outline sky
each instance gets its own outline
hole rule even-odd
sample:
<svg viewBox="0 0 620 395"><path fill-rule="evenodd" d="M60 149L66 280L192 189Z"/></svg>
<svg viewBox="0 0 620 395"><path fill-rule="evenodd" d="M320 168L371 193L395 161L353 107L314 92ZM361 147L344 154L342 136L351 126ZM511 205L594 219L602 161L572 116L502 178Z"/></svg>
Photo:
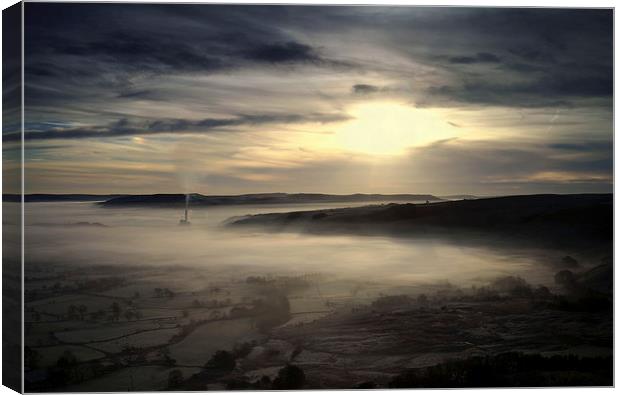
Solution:
<svg viewBox="0 0 620 395"><path fill-rule="evenodd" d="M611 10L353 6L268 6L232 5L65 4L25 3L25 119L26 193L175 193L232 194L270 192L475 194L480 196L539 193L611 192L613 188L613 15ZM6 152L19 152L20 131L8 125L3 131Z"/></svg>

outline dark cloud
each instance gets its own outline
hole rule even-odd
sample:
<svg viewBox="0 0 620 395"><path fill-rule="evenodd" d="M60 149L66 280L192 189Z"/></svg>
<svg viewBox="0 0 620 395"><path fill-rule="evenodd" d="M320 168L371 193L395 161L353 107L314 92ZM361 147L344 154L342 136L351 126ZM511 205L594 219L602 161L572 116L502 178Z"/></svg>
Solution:
<svg viewBox="0 0 620 395"><path fill-rule="evenodd" d="M317 63L322 60L311 46L291 41L286 43L265 44L253 49L249 50L245 57L253 61L273 63L308 62Z"/></svg>
<svg viewBox="0 0 620 395"><path fill-rule="evenodd" d="M613 14L610 10L578 9L540 9L432 7L270 6L115 4L64 4L30 3L26 8L26 45L27 101L45 107L80 100L68 97L76 90L90 89L93 95L115 91L113 95L125 99L145 97L131 92L146 91L136 80L160 75L227 73L247 69L271 67L275 65L320 67L342 72L387 71L378 64L386 60L374 55L372 48L442 70L442 81L433 80L434 86L425 86L425 81L418 81L414 101L426 100L426 105L477 104L516 106L583 105L582 98L610 98L612 84ZM355 60L335 57L339 46L344 54L350 46L343 44L350 34L363 34L365 46ZM412 77L410 70L398 67L389 70L389 78L404 82ZM42 86L53 86L48 95L42 95L32 90ZM373 93L361 85L353 93ZM453 49L443 56L437 56L437 49ZM307 43L299 37L322 37ZM325 49L326 45L337 49L330 54ZM65 99L54 92L66 93Z"/></svg>
<svg viewBox="0 0 620 395"><path fill-rule="evenodd" d="M556 74L542 74L528 81L505 82L485 80L481 78L456 84L429 88L428 92L432 103L439 101L470 103L489 105L526 107L552 107L557 106L572 107L575 100L589 98L610 99L613 93L613 78L612 71L591 74L583 73L573 67L567 67L563 69L558 69ZM605 103L602 105L609 105L610 101Z"/></svg>
<svg viewBox="0 0 620 395"><path fill-rule="evenodd" d="M185 94L189 101L199 101L198 93L191 94L180 86L167 85L165 90L160 84L172 78L201 77L208 75L228 75L246 70L263 70L267 72L279 65L285 66L287 72L293 72L296 67L325 68L339 72L356 67L352 63L328 56L312 44L303 42L283 29L283 25L289 23L284 7L257 7L184 5L31 3L26 6L26 65L26 106L31 114L39 113L67 119L68 112L80 112L80 123L92 123L84 116L106 111L118 113L97 120L102 123L126 113L135 114L130 108L134 101L145 100L181 105ZM222 99L205 91L204 100L212 103ZM73 116L67 121L77 121Z"/></svg>
<svg viewBox="0 0 620 395"><path fill-rule="evenodd" d="M451 63L456 64L463 64L486 63L497 63L502 62L500 58L492 53L480 52L473 56L461 56L451 57L447 60Z"/></svg>
<svg viewBox="0 0 620 395"><path fill-rule="evenodd" d="M198 71L211 72L221 70L227 67L225 60L219 57L211 55L202 48L158 35L144 34L137 32L111 32L98 39L66 40L44 39L47 48L57 59L71 64L82 58L90 63L95 62L109 65L110 71L121 72L151 72L155 73L174 72L194 72ZM31 68L40 69L41 65L35 64ZM89 70L85 70L86 75L90 75Z"/></svg>
<svg viewBox="0 0 620 395"><path fill-rule="evenodd" d="M95 59L120 66L127 71L138 72L176 73L189 72L213 72L241 67L245 61L276 64L309 63L317 65L328 65L333 60L325 59L319 55L316 49L308 45L294 41L269 43L265 43L258 39L251 39L244 35L231 36L224 32L207 37L205 41L187 43L185 39L175 39L166 36L128 32L114 32L97 41L68 43L63 41L49 43L49 47L58 55L67 55ZM228 46L221 45L221 41L229 39ZM32 66L36 70L40 70L36 66Z"/></svg>
<svg viewBox="0 0 620 395"><path fill-rule="evenodd" d="M355 95L356 94L365 95L374 93L378 92L382 89L381 88L377 86L368 84L357 84L352 87L352 90Z"/></svg>
<svg viewBox="0 0 620 395"><path fill-rule="evenodd" d="M534 144L514 142L479 141L467 142L456 140L450 140L439 144L435 144L413 150L411 156L422 163L423 168L429 171L435 169L433 175L443 179L454 177L463 177L464 179L485 178L492 182L508 182L512 180L527 180L540 173L554 173L597 174L609 178L613 160L613 154L606 142L580 143L571 142L553 143L544 148ZM557 155L568 147L579 147L581 152L585 154L578 158L571 156Z"/></svg>
<svg viewBox="0 0 620 395"><path fill-rule="evenodd" d="M327 123L344 121L350 118L345 115L335 113L333 114L309 114L305 115L293 114L274 114L242 115L232 118L208 118L200 120L172 119L164 119L149 121L131 120L123 118L106 125L87 127L63 128L54 128L38 131L28 131L23 135L26 140L76 139L89 138L103 138L178 133L202 133L221 130L232 127L274 124L309 123ZM11 133L4 136L6 142L21 140L21 133Z"/></svg>
<svg viewBox="0 0 620 395"><path fill-rule="evenodd" d="M555 63L556 61L555 57L552 53L548 52L544 52L533 48L526 48L522 47L520 48L514 48L507 50L511 53L515 55L523 60L532 62Z"/></svg>
<svg viewBox="0 0 620 395"><path fill-rule="evenodd" d="M80 59L86 61L80 67L89 71L87 65L94 66L109 65L108 72L155 73L213 72L243 67L249 62L284 63L314 63L318 65L329 65L332 60L321 57L316 49L309 45L292 39L268 22L252 18L252 10L237 7L176 5L170 8L155 5L31 4L26 15L29 41L26 42L28 65L37 75L45 65L43 59L57 65L72 66ZM173 24L176 29L162 29L162 24ZM58 20L48 16L57 14ZM91 70L93 75L102 70Z"/></svg>
<svg viewBox="0 0 620 395"><path fill-rule="evenodd" d="M457 48L462 53L475 53L476 55L435 56L431 53L422 53L416 58L420 61L444 69L448 76L444 81L428 89L429 97L425 97L426 105L449 105L468 104L519 107L535 107L560 106L575 107L592 105L610 107L613 83L613 13L609 10L597 9L455 9L441 13L444 19L445 27L434 36L429 33L426 39L429 46L435 48L444 48L448 42L451 48ZM416 28L431 31L432 27L421 24ZM466 65L472 67L453 67Z"/></svg>
<svg viewBox="0 0 620 395"><path fill-rule="evenodd" d="M590 142L566 143L552 143L548 145L549 148L557 150L561 150L581 152L602 152L608 155L613 151L613 142L609 141L588 141Z"/></svg>
<svg viewBox="0 0 620 395"><path fill-rule="evenodd" d="M350 58L336 59L325 50L326 45L347 50L346 34L364 34L364 51L354 55L361 59L355 71L371 70L381 76L383 72L397 86L407 86L415 75L405 68L382 69L375 64L387 61L374 55L373 48L432 67L442 77L425 80L419 77L406 99L426 106L491 105L516 107L581 106L588 105L609 106L613 83L613 14L610 10L398 7L339 7L185 5L29 3L26 7L26 75L26 107L47 114L81 106L83 111L97 101L120 99L129 104L133 100L157 100L175 102L182 89L161 91L152 87L159 75L230 73L244 69L262 68L269 70L273 65L330 67L352 65ZM387 88L369 84L358 84L351 87L353 94L384 92ZM310 76L326 71L303 71ZM349 75L351 81L359 80L359 74ZM307 42L301 38L321 37ZM307 88L300 77L300 89ZM333 97L334 102L347 98ZM438 49L446 55L437 56ZM204 97L212 98L210 91Z"/></svg>
<svg viewBox="0 0 620 395"><path fill-rule="evenodd" d="M161 97L151 90L134 90L132 91L126 91L122 92L117 95L118 98L127 99L136 99L157 100L161 100Z"/></svg>
<svg viewBox="0 0 620 395"><path fill-rule="evenodd" d="M503 63L500 67L508 71L512 71L516 72L520 74L530 74L536 72L545 72L546 68L532 64L525 63L519 62L511 62L507 63Z"/></svg>

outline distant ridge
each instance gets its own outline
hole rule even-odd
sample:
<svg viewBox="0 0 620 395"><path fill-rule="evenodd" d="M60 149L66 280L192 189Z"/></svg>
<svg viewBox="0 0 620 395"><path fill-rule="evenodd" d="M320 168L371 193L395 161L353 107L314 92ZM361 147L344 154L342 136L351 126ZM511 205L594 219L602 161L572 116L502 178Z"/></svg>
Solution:
<svg viewBox="0 0 620 395"><path fill-rule="evenodd" d="M440 196L439 198L443 200L471 200L480 199L481 197L473 195L469 195L463 194L465 195L454 195Z"/></svg>
<svg viewBox="0 0 620 395"><path fill-rule="evenodd" d="M211 196L197 194L190 194L190 205L194 207L224 205L269 204L328 203L373 202L437 202L443 200L435 196L428 194L394 194L390 195L376 194L361 194L337 195L310 193L289 194L285 193L263 193L259 194L231 195ZM185 194L154 194L152 195L128 195L111 198L98 204L106 207L129 206L164 206L181 206L185 204Z"/></svg>
<svg viewBox="0 0 620 395"><path fill-rule="evenodd" d="M98 195L96 194L27 194L23 196L25 202L52 202L75 201L103 201L125 195L117 194ZM21 202L21 194L3 194L2 198L3 202Z"/></svg>

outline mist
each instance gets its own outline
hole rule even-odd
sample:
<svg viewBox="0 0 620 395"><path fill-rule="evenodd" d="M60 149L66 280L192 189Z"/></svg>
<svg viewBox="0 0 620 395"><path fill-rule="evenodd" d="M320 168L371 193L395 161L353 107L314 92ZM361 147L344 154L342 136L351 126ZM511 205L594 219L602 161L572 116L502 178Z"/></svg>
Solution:
<svg viewBox="0 0 620 395"><path fill-rule="evenodd" d="M27 249L26 258L29 263L55 262L79 266L108 265L147 267L154 266L171 270L190 269L202 274L215 276L274 275L301 275L309 273L319 273L338 279L380 282L387 286L409 284L426 284L449 281L458 285L469 285L483 282L501 275L518 275L536 284L552 284L554 267L541 263L541 251L507 253L506 249L452 244L439 238L396 238L376 236L316 235L294 232L276 233L256 230L248 231L231 230L222 225L228 218L248 214L329 208L330 204L257 207L222 207L190 210L191 226L177 226L183 210L175 209L123 208L107 209L92 203L39 203L26 205L25 220Z"/></svg>

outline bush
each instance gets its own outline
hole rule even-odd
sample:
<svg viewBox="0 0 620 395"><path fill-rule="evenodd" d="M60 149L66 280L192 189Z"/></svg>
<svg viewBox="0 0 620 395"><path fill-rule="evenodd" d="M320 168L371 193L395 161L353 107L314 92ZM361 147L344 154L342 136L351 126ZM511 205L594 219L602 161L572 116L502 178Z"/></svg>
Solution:
<svg viewBox="0 0 620 395"><path fill-rule="evenodd" d="M207 363L205 367L208 368L222 370L227 371L231 371L235 368L236 364L235 358L229 351L219 350L213 355Z"/></svg>

